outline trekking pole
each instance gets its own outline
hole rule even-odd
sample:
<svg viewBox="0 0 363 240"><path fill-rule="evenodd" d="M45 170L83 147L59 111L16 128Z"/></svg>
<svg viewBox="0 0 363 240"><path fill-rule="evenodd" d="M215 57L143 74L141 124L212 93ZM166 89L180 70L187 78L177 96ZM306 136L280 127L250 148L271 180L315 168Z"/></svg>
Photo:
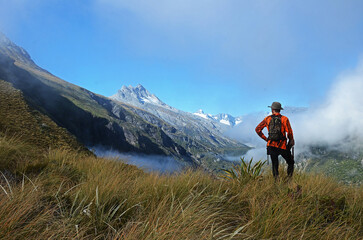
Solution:
<svg viewBox="0 0 363 240"><path fill-rule="evenodd" d="M269 165L269 159L268 154L267 152L267 157L266 162L267 160L267 165Z"/></svg>

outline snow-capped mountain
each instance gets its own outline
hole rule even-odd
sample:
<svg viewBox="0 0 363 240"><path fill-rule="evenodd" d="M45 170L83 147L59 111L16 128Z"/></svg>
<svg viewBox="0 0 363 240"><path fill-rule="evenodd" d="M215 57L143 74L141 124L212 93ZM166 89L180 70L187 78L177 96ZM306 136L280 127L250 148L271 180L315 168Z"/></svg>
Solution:
<svg viewBox="0 0 363 240"><path fill-rule="evenodd" d="M168 105L161 101L158 97L151 93L140 84L135 87L130 86L128 87L124 86L119 90L114 95L110 96L111 99L143 109L153 114L167 122L180 128L185 128L191 126L198 128L205 127L211 132L217 132L219 136L225 129L226 125L233 125L235 121L232 116L228 115L232 119L225 118L221 115L213 116L209 114L204 114L202 110L195 114L190 113L179 110Z"/></svg>
<svg viewBox="0 0 363 240"><path fill-rule="evenodd" d="M162 123L156 119L161 119L179 131L187 135L190 140L186 139L186 141L196 141L211 149L220 149L224 148L233 149L246 149L245 145L227 137L223 134L228 126L220 120L226 120L222 118L218 120L212 116L201 117L202 113L199 115L182 111L172 107L166 104L153 94L152 94L141 85L134 87L130 86L128 87L124 86L113 95L110 98L117 101L122 104L134 106L129 109L146 120L162 127Z"/></svg>
<svg viewBox="0 0 363 240"><path fill-rule="evenodd" d="M194 113L194 115L217 122L231 127L235 126L241 123L242 123L242 117L234 117L228 114L221 113L221 114L214 115L203 113L205 112L201 109Z"/></svg>
<svg viewBox="0 0 363 240"><path fill-rule="evenodd" d="M173 109L169 106L168 106L164 103L157 97L153 94L152 94L140 84L139 83L136 87L128 86L130 87L125 86L121 86L123 87L115 94L110 97L111 98L118 101L127 103L136 106L140 107L146 104L150 104L171 109Z"/></svg>

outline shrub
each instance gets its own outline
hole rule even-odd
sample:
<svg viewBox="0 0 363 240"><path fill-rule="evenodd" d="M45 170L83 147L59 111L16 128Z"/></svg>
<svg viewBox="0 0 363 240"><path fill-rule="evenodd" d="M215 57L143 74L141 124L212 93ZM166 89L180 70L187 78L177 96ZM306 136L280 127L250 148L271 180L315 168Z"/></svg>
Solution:
<svg viewBox="0 0 363 240"><path fill-rule="evenodd" d="M239 164L234 165L234 167L230 169L223 169L223 173L221 177L229 181L236 182L240 184L246 183L250 180L255 180L261 177L262 169L263 165L267 162L265 161L259 160L259 161L253 164L253 158L251 158L251 160L247 162L242 157L241 159L241 163Z"/></svg>

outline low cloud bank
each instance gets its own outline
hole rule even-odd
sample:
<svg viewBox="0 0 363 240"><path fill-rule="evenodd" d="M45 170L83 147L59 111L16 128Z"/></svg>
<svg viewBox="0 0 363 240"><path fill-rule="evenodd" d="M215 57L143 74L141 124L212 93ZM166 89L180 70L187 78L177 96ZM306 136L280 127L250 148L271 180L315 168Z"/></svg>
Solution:
<svg viewBox="0 0 363 240"><path fill-rule="evenodd" d="M307 152L310 146L322 146L341 151L353 151L359 149L363 149L363 60L358 65L356 69L346 72L337 77L335 82L328 93L325 99L318 104L312 105L308 109L287 107L281 113L289 118L294 132L296 145L295 150L296 153ZM240 141L246 143L255 148L250 151L246 154L247 158L254 157L254 159L266 159L265 143L255 132L255 128L264 117L268 115L268 111L264 112L251 114L244 117L244 122L226 133L227 135ZM263 131L267 136L267 129Z"/></svg>
<svg viewBox="0 0 363 240"><path fill-rule="evenodd" d="M180 171L183 169L183 165L173 158L172 157L156 155L149 155L134 153L121 153L117 151L113 150L107 150L102 147L94 147L90 148L97 156L110 158L117 159L126 163L134 165L148 172L156 171L162 173L171 173Z"/></svg>
<svg viewBox="0 0 363 240"><path fill-rule="evenodd" d="M349 145L362 146L363 134L363 62L362 60L355 70L343 74L338 77L336 82L330 90L327 97L320 106L315 106L311 107L307 114L302 115L295 124L297 140L304 144L340 145L346 146Z"/></svg>

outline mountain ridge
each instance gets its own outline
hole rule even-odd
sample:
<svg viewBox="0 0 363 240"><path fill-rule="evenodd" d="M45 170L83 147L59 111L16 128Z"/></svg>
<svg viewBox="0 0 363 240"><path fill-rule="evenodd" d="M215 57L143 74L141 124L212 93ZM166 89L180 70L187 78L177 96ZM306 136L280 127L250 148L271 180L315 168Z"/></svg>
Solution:
<svg viewBox="0 0 363 240"><path fill-rule="evenodd" d="M228 165L229 161L225 161L221 158L225 151L233 151L246 152L247 147L225 137L220 137L214 132L210 132L207 128L201 129L202 136L188 132L193 129L189 127L176 129L173 125L150 112L142 112L138 108L123 104L65 81L53 75L35 64L27 54L19 47L5 39L0 43L0 78L12 84L12 86L22 92L28 104L51 118L55 123L69 131L80 142L89 147L101 145L122 152L131 152L171 156L186 166L200 166L206 169L215 170ZM149 100L160 105L160 109L169 112L175 110L164 106L162 102L151 94L147 93L143 87L139 86L139 94L145 94L149 97L142 99L146 106L150 104ZM178 111L172 113L177 115Z"/></svg>

